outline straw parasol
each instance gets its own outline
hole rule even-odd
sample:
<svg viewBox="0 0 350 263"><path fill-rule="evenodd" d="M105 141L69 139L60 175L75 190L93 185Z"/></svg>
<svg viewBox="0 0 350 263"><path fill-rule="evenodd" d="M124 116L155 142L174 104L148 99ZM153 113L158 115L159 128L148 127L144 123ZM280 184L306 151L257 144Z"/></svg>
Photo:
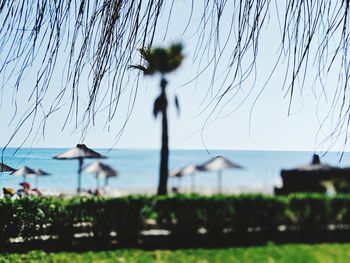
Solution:
<svg viewBox="0 0 350 263"><path fill-rule="evenodd" d="M320 158L318 154L314 154L312 158L312 159L311 163L303 165L300 166L295 169L292 169L288 171L297 172L313 172L328 171L336 169L340 169L337 167L331 166L327 164L321 163ZM287 171L289 170L284 170Z"/></svg>
<svg viewBox="0 0 350 263"><path fill-rule="evenodd" d="M105 184L107 184L108 177L109 178L118 176L118 172L110 166L103 163L99 161L95 161L84 169L83 172L86 173L95 173L96 175L96 182L97 190L99 187L99 178L105 178Z"/></svg>
<svg viewBox="0 0 350 263"><path fill-rule="evenodd" d="M195 173L197 170L196 165L193 163L191 163L182 168L178 168L171 171L170 170L169 176L172 177L176 177L180 180L183 176L191 175L192 179L191 184L191 191L194 192L195 190Z"/></svg>
<svg viewBox="0 0 350 263"><path fill-rule="evenodd" d="M0 172L13 172L17 169L15 169L5 164L0 162Z"/></svg>
<svg viewBox="0 0 350 263"><path fill-rule="evenodd" d="M84 144L77 144L77 146L69 150L54 157L52 158L57 159L67 160L72 159L77 159L79 160L78 179L77 193L80 194L81 190L81 174L82 170L83 162L85 158L97 158L95 159L102 158L106 158L106 157L95 151L89 148Z"/></svg>
<svg viewBox="0 0 350 263"><path fill-rule="evenodd" d="M198 171L217 171L218 173L218 193L222 193L222 173L224 169L242 169L243 167L233 162L222 156L217 156L213 158L204 163L203 164L196 167Z"/></svg>
<svg viewBox="0 0 350 263"><path fill-rule="evenodd" d="M18 176L23 176L23 183L27 182L26 181L26 176L29 175L35 175L36 173L34 169L33 171L33 169L26 166L23 166L18 169L12 172L11 175Z"/></svg>
<svg viewBox="0 0 350 263"><path fill-rule="evenodd" d="M314 153L311 163L299 166L293 169L281 169L281 175L283 183L282 188L275 188L275 194L286 194L294 192L322 192L326 189L330 189L334 187L330 185L334 182L338 180L350 183L350 179L349 177L350 171L350 167L343 168L321 163L319 155L315 154Z"/></svg>

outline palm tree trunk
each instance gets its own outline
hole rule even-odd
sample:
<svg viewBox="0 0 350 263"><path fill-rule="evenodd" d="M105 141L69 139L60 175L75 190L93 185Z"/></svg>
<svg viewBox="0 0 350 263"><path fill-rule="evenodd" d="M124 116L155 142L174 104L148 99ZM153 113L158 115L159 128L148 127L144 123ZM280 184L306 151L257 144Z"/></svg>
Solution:
<svg viewBox="0 0 350 263"><path fill-rule="evenodd" d="M168 158L169 154L168 141L168 131L167 110L167 100L165 90L167 82L164 78L162 78L161 83L161 87L162 91L161 96L162 104L161 102L162 108L161 106L162 120L162 137L161 156L160 173L159 178L158 195L166 195L167 193L168 170Z"/></svg>

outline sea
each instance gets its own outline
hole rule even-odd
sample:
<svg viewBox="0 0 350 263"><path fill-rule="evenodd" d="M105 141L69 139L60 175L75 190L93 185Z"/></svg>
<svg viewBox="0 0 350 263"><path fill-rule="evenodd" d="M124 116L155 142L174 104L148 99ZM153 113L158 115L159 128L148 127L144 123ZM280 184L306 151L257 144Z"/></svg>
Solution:
<svg viewBox="0 0 350 263"><path fill-rule="evenodd" d="M222 176L223 192L236 194L252 192L271 194L276 186L281 186L280 170L285 169L292 169L311 162L314 152L302 151L271 151L237 150L171 150L169 157L169 169L181 168L191 163L201 164L214 157L220 155L243 167L243 169L224 170ZM93 149L109 158L100 160L118 170L118 176L110 179L107 187L111 192L124 194L131 193L156 193L159 175L160 150L111 149ZM77 185L78 160L57 160L52 157L67 150L60 148L6 148L2 155L2 161L6 164L18 168L25 165L34 169L41 169L51 174L50 176L42 176L37 179L29 176L26 180L34 186L37 184L40 189L50 194L69 193L74 193ZM181 178L169 178L169 188L176 187L181 191L186 192L192 191L211 194L217 192L217 172L198 172L193 176L185 176ZM321 162L335 166L345 167L350 166L350 153L326 152L320 154ZM5 173L0 173L0 187L10 187L17 189L24 178ZM82 188L86 190L96 188L98 183L103 186L105 182L97 182L95 174L82 174ZM95 160L85 159L84 166L88 165Z"/></svg>

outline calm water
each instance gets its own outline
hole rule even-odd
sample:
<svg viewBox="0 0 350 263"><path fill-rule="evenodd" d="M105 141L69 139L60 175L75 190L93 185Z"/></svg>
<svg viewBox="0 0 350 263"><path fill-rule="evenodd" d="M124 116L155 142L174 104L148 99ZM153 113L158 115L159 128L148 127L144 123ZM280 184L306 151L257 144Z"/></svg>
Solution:
<svg viewBox="0 0 350 263"><path fill-rule="evenodd" d="M311 162L312 152L276 151L245 151L213 150L208 153L204 150L175 150L170 152L170 168L185 166L190 162L201 163L217 155L222 155L245 167L243 170L230 170L224 171L223 181L225 189L248 189L248 191L263 191L272 192L273 186L281 184L279 173L282 168L287 169ZM102 161L107 163L119 171L120 176L110 180L109 186L114 189L128 189L134 191L145 189L155 190L158 180L159 150L116 150L96 149L109 158ZM40 188L57 191L71 191L76 188L78 160L54 160L52 157L68 149L20 149L14 154L15 148L7 148L2 159L5 163L16 168L25 165L34 168L40 168L53 174L52 176L42 177L38 181ZM217 173L209 172L207 173L197 173L196 178L196 188L216 191ZM339 164L340 154L331 152L321 157L322 162L333 165L350 166L350 153L345 153L343 159ZM17 188L22 179L3 172L0 176L0 187L12 187ZM83 174L82 187L86 189L95 187L96 183L94 175L90 174ZM185 177L181 182L182 187L189 188L191 180ZM171 178L169 184L174 186L178 183L175 178ZM28 181L34 184L35 178L28 178ZM89 164L93 160L86 160L84 164Z"/></svg>

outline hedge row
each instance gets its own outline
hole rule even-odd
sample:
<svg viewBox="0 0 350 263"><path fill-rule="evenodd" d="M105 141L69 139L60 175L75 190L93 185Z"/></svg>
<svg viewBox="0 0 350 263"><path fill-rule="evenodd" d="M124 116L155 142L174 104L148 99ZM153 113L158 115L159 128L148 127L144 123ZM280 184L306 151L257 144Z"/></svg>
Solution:
<svg viewBox="0 0 350 263"><path fill-rule="evenodd" d="M163 197L132 196L120 198L75 198L71 199L49 198L26 198L14 200L0 199L0 244L17 238L26 241L45 237L59 239L63 241L71 241L84 235L104 240L115 238L121 241L136 241L142 231L152 228L167 230L174 236L188 237L203 234L218 236L225 234L236 236L241 236L247 233L257 232L272 236L276 232L287 231L305 233L315 233L321 231L332 231L350 228L350 196L345 195L332 197L321 195L300 194L282 197L276 196L251 195L229 196L216 196L182 195Z"/></svg>

